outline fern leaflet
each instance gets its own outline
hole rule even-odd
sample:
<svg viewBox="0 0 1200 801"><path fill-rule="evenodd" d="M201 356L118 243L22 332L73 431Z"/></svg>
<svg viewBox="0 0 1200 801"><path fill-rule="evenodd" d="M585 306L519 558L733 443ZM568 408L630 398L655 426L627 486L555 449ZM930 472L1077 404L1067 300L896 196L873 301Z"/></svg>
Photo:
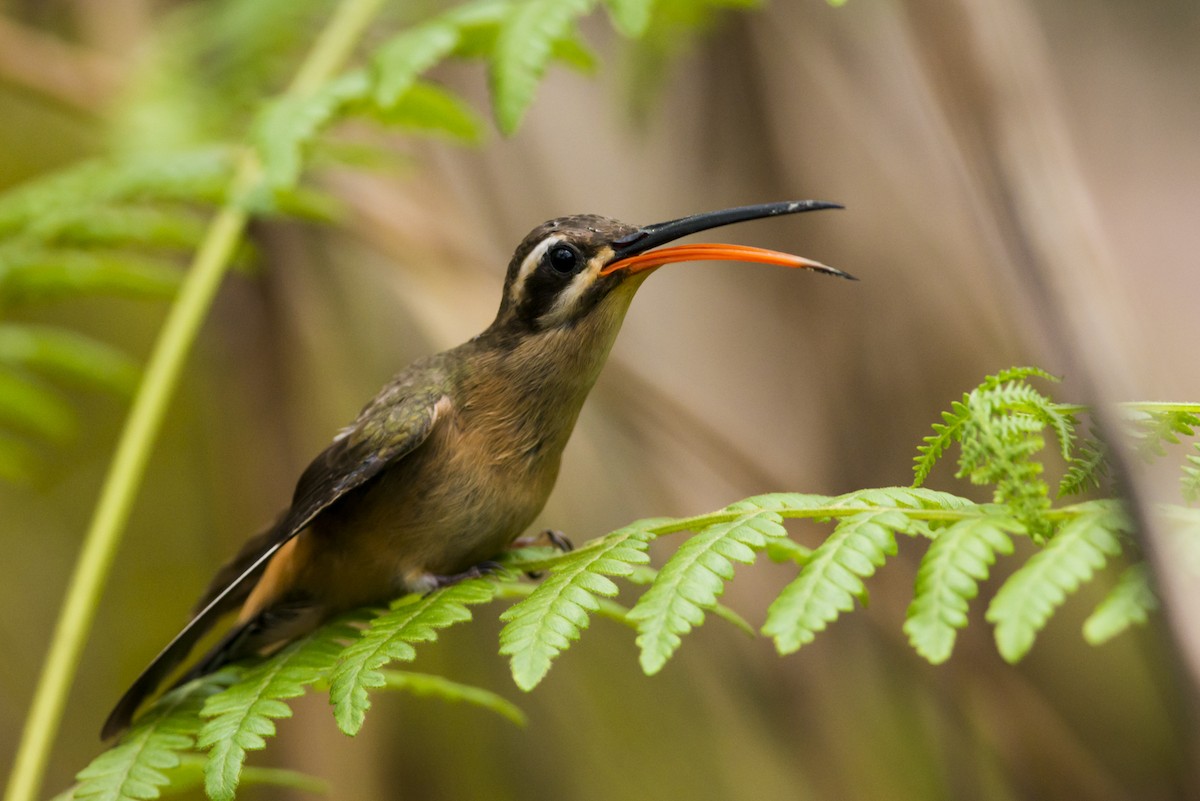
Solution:
<svg viewBox="0 0 1200 801"><path fill-rule="evenodd" d="M399 690L418 696L434 697L445 701L467 703L493 712L519 726L526 726L527 718L520 708L500 695L481 688L452 681L440 676L416 672L392 670L383 670L384 688Z"/></svg>
<svg viewBox="0 0 1200 801"><path fill-rule="evenodd" d="M589 614L599 608L599 597L610 598L617 594L618 587L607 576L628 576L635 567L650 561L646 551L652 535L647 529L648 523L642 522L633 524L594 541L576 551L564 555L545 580L525 599L504 612L500 618L507 623L500 635L501 653L510 656L514 680L522 690L531 690L544 678L553 659L571 643L589 623Z"/></svg>
<svg viewBox="0 0 1200 801"><path fill-rule="evenodd" d="M570 35L576 19L590 11L596 0L526 0L515 7L505 21L497 37L491 65L491 85L496 118L501 131L506 134L514 132L532 101L538 84L554 54L554 43Z"/></svg>
<svg viewBox="0 0 1200 801"><path fill-rule="evenodd" d="M868 577L898 549L893 532L908 530L910 519L898 510L865 511L843 519L826 541L816 548L797 579L787 585L769 608L763 633L774 638L777 650L782 654L792 653L812 640L844 611L852 610L854 598L866 592L861 578Z"/></svg>
<svg viewBox="0 0 1200 801"><path fill-rule="evenodd" d="M751 565L757 551L765 547L768 540L786 537L780 516L772 512L753 512L730 522L713 525L699 531L685 542L660 570L651 588L642 595L628 616L638 623L641 666L648 676L657 673L680 646L680 637L703 622L706 610L714 609L724 589L724 582L733 578L733 561Z"/></svg>
<svg viewBox="0 0 1200 801"><path fill-rule="evenodd" d="M1158 608L1158 602L1151 588L1146 563L1139 563L1130 566L1123 572L1114 586L1083 624L1083 636L1089 644L1098 645L1108 641L1131 626L1144 624L1148 619L1148 614Z"/></svg>
<svg viewBox="0 0 1200 801"><path fill-rule="evenodd" d="M248 667L230 688L207 699L201 714L208 719L199 735L197 746L210 750L205 769L205 787L209 798L215 801L230 801L234 798L247 751L265 748L265 738L275 735L274 719L291 717L292 712L285 700L303 695L307 686L325 678L342 650L342 642L356 638L358 632L347 620L330 624L293 643L261 663Z"/></svg>
<svg viewBox="0 0 1200 801"><path fill-rule="evenodd" d="M175 689L158 700L121 739L117 745L100 755L77 775L78 784L68 797L82 801L137 801L159 798L162 787L172 784L169 772L181 764L181 754L194 748L200 725L199 712L207 698L226 687L233 676L225 673L211 676Z"/></svg>
<svg viewBox="0 0 1200 801"><path fill-rule="evenodd" d="M371 706L367 690L385 686L386 678L379 668L392 661L411 661L417 655L413 643L435 641L438 635L438 630L471 619L467 605L486 603L494 597L497 585L485 580L473 578L422 596L409 595L394 603L390 610L372 620L369 628L342 653L330 677L330 697L338 727L347 735L355 735L362 727L366 710Z"/></svg>
<svg viewBox="0 0 1200 801"><path fill-rule="evenodd" d="M1001 514L963 518L939 531L921 563L917 576L914 597L908 609L904 629L913 648L934 665L948 660L953 648L957 629L966 627L969 601L978 594L978 582L986 578L997 553L1010 554L1014 548L1008 534L1023 532L1024 527L1013 518Z"/></svg>
<svg viewBox="0 0 1200 801"><path fill-rule="evenodd" d="M1129 522L1116 504L1088 504L1093 510L1082 514L1061 526L1043 550L1033 556L1004 583L988 607L986 619L995 625L995 639L1002 658L1015 663L1028 652L1038 634L1058 606L1084 582L1106 563L1108 557L1121 552L1117 533L1129 530Z"/></svg>

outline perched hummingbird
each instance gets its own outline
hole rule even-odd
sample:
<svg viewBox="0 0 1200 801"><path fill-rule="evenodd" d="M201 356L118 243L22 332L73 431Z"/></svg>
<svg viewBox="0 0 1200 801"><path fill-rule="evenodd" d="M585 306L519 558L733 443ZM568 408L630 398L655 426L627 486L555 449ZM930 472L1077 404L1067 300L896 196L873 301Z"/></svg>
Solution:
<svg viewBox="0 0 1200 801"><path fill-rule="evenodd" d="M301 474L290 506L270 528L251 538L214 578L196 606L194 616L124 694L102 727L105 739L127 728L135 711L220 617L241 607L232 629L179 680L180 684L248 656L270 652L350 608L386 602L405 593L425 592L487 571L491 560L512 544L541 511L556 480L562 454L585 399L602 368L637 288L654 269L669 263L703 260L756 262L811 269L845 278L853 277L818 262L771 250L728 244L693 244L654 249L692 233L747 220L840 206L820 201L791 201L733 208L640 227L591 214L559 218L539 225L518 246L508 267L499 312L487 330L456 348L416 361L397 375Z"/></svg>

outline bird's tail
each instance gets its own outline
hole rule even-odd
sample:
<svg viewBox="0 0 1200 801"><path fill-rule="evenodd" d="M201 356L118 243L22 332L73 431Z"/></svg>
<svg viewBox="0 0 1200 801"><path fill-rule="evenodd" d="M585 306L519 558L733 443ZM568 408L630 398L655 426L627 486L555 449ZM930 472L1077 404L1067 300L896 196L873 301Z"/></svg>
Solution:
<svg viewBox="0 0 1200 801"><path fill-rule="evenodd" d="M234 627L172 685L172 689L214 672L227 665L248 657L265 654L294 639L315 629L325 619L322 611L303 598L292 598L276 604ZM196 643L212 626L220 614L208 614L214 610L210 607L194 618L188 625L155 659L119 701L104 724L101 737L108 740L128 727L138 707L186 657Z"/></svg>

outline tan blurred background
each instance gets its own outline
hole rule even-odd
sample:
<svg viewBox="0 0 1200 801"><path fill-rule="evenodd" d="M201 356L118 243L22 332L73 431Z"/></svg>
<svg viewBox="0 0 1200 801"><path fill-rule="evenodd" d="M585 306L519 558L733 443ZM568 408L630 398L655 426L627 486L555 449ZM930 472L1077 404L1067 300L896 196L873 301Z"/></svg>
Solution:
<svg viewBox="0 0 1200 801"><path fill-rule="evenodd" d="M644 286L568 450L560 483L541 520L582 541L641 516L697 514L764 490L837 491L909 483L912 453L940 411L988 372L1030 362L1066 376L1061 398L1081 401L1118 390L1138 399L1195 400L1200 187L1200 5L1193 1L854 0L837 10L818 0L775 0L759 11L722 14L660 67L656 53L618 40L599 13L584 28L603 65L596 79L554 70L518 136L473 150L394 137L402 162L385 174L324 172L320 180L350 207L343 226L266 223L253 229L262 269L230 278L207 327L142 494L72 697L47 788L58 790L99 750L95 732L113 699L174 631L215 566L286 500L297 472L396 368L480 331L492 318L510 249L543 218L584 211L644 223L723 206L799 196L841 201L848 210L739 227L736 240L798 252L856 273L858 285L763 268L695 264L662 271ZM296 766L332 781L334 799L1179 799L1200 797L1186 640L1191 610L1176 609L1177 637L1157 624L1096 649L1083 644L1079 626L1117 574L1112 568L1065 605L1019 667L998 658L979 607L950 664L932 668L907 647L900 629L921 543L902 542L901 555L871 582L872 602L787 659L717 620L700 629L658 678L641 676L631 633L599 620L530 696L520 695L496 651L496 607L422 651L416 668L489 687L517 701L531 716L523 731L484 712L421 699L379 696L357 741L341 737L321 699L306 699L259 763ZM112 148L154 140L136 104L153 93L154 47L171 4L141 0L0 2L0 186ZM114 401L85 396L86 433L33 487L0 487L0 766L9 764L58 605L124 409ZM163 313L154 303L100 300L33 309L31 319L70 322L144 355ZM730 586L727 603L756 622L790 571L763 563ZM451 65L435 76L483 102L480 67ZM942 468L931 486L970 494ZM283 792L248 788L245 798L290 798ZM822 531L796 526L793 535L811 544ZM297 22L296 53L311 32Z"/></svg>

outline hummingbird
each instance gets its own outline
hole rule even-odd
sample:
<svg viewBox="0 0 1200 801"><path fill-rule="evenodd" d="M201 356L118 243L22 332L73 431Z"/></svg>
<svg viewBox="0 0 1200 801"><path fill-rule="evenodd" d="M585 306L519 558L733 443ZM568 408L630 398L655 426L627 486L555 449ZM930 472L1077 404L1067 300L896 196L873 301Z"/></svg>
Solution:
<svg viewBox="0 0 1200 801"><path fill-rule="evenodd" d="M346 611L413 593L422 593L494 570L496 557L515 543L543 508L559 472L561 456L585 400L605 362L638 286L657 268L672 263L708 260L754 262L808 269L853 280L853 276L819 262L776 251L734 244L667 244L694 233L738 222L842 206L822 201L805 200L741 206L638 227L594 214L562 217L540 224L519 243L507 269L499 311L489 327L462 345L415 362L397 374L301 473L290 506L265 530L251 538L217 573L195 606L189 622L139 676L113 709L101 731L105 740L127 729L137 708L184 661L197 642L225 615L238 611L228 632L177 681L177 686L239 660L272 652ZM570 543L549 531L550 542L565 550Z"/></svg>

